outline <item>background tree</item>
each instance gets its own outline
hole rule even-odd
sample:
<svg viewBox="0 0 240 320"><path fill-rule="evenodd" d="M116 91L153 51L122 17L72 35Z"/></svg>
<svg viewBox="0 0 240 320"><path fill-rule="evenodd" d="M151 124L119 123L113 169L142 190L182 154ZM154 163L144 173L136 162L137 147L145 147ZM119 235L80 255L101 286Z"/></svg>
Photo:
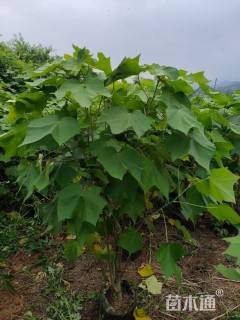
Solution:
<svg viewBox="0 0 240 320"><path fill-rule="evenodd" d="M40 44L38 45L33 45L25 41L21 34L15 36L9 41L0 41L0 135L5 133L8 129L9 122L6 118L9 105L8 101L15 100L16 95L26 90L24 79L21 75L32 69L36 68L45 63L50 62L54 59L52 47L45 47ZM15 178L7 173L15 169L15 160L7 161L3 160L3 150L0 146L0 212L5 209L6 210L15 209L18 205L18 201L22 202L21 194L19 192L19 197L15 196L17 191L15 183Z"/></svg>
<svg viewBox="0 0 240 320"><path fill-rule="evenodd" d="M38 66L48 61L53 59L53 55L52 57L51 54L54 50L51 46L47 47L42 46L41 44L35 45L29 44L31 43L26 42L21 34L18 34L13 36L13 40L12 38L8 43L9 48L13 51L16 56L22 61L33 66Z"/></svg>
<svg viewBox="0 0 240 320"><path fill-rule="evenodd" d="M22 73L34 67L34 68L39 66L46 62L51 62L54 57L52 54L54 50L51 46L45 47L40 44L36 45L33 45L25 41L22 35L21 34L17 35L14 35L13 39L7 42L3 41L0 42L0 77L5 83L9 83L15 80L13 85L16 85L16 76L18 76Z"/></svg>

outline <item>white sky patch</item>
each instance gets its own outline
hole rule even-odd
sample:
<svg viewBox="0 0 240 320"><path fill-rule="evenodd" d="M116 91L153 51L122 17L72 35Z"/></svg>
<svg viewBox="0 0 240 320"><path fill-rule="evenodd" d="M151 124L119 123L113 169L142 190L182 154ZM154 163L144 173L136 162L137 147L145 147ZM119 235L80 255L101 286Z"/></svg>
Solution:
<svg viewBox="0 0 240 320"><path fill-rule="evenodd" d="M240 61L239 57L240 49L239 35L240 25L239 13L240 9L240 0L105 0L0 0L0 34L2 34L2 40L9 40L13 34L21 33L26 41L37 44L50 45L60 54L72 52L72 44L82 47L87 47L93 53L100 51L112 58L114 64L118 63L125 56L133 57L141 53L141 63L156 63L173 66L193 72L205 70L207 78L213 79L217 78L231 80L240 80Z"/></svg>

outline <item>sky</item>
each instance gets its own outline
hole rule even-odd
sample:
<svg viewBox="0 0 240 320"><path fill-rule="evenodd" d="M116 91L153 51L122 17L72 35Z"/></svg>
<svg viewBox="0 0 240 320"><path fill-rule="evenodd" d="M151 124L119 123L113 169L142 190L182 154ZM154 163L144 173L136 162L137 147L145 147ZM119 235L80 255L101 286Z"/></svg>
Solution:
<svg viewBox="0 0 240 320"><path fill-rule="evenodd" d="M15 34L21 33L24 39L31 44L41 44L45 46L52 46L57 54L72 53L72 44L82 47L86 47L93 53L102 52L111 58L115 67L125 56L132 57L141 54L140 63L157 63L161 65L171 66L191 72L204 71L209 80L240 80L240 43L239 39L240 25L240 0L0 0L0 40L7 41Z"/></svg>

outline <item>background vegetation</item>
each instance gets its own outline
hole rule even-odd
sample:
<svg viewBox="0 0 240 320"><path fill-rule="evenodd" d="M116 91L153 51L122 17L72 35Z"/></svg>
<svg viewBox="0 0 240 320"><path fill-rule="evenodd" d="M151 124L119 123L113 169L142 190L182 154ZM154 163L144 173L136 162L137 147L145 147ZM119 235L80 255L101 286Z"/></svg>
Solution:
<svg viewBox="0 0 240 320"><path fill-rule="evenodd" d="M95 58L87 49L74 46L73 56L51 57L52 48L28 45L20 35L7 43L1 42L0 73L1 77L0 90L1 133L0 138L0 184L1 210L3 217L3 227L8 225L8 219L22 221L1 236L7 239L12 247L19 229L27 227L22 216L38 221L54 234L67 234L64 243L64 255L73 262L88 250L99 262L105 278L109 281L118 299L122 297L122 281L126 267L132 256L144 248L145 240L143 226L153 235L158 220L164 222L165 233L163 243L159 244L154 258L159 264L165 279L175 276L180 286L182 279L178 261L188 254L183 242L169 240L167 222L181 232L183 241L198 246L197 242L191 235L191 228L197 228L201 218L207 213L222 223L231 226L233 235L225 240L230 244L225 253L232 257L233 266L229 267L219 264L215 267L222 275L236 281L240 279L239 267L240 261L239 249L240 243L239 227L240 223L239 208L239 156L240 92L228 95L212 90L202 72L191 74L175 68L157 65L139 65L139 57L124 58L116 69L112 70L110 59L100 52ZM4 273L1 278L11 287L11 281ZM69 302L65 296L63 305L69 312ZM51 278L55 271L48 268ZM47 240L45 246L51 246Z"/></svg>

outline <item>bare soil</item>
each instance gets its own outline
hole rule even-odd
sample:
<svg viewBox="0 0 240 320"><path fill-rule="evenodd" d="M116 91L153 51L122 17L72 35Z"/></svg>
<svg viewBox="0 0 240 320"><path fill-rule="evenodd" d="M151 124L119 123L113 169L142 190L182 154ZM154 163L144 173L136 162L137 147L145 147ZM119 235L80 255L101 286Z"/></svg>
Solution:
<svg viewBox="0 0 240 320"><path fill-rule="evenodd" d="M192 245L183 240L185 249L192 254L182 259L180 264L182 272L182 285L180 289L174 277L167 280L163 277L159 264L155 260L155 253L161 243L165 242L165 228L163 223L158 222L153 237L147 230L143 230L146 245L141 254L135 261L131 261L126 270L125 279L129 281L136 292L138 308L144 308L152 320L177 319L191 320L196 319L202 320L225 319L240 319L240 282L225 279L215 270L214 265L221 263L231 267L231 262L226 260L226 256L222 254L227 247L227 243L215 235L207 220L205 221L194 231L190 233L199 242L198 247ZM0 320L23 319L23 314L31 309L38 320L47 320L45 309L48 303L48 298L42 294L42 285L38 275L41 274L41 267L26 268L38 258L37 254L32 255L18 254L7 259L7 266L4 271L13 276L14 292L0 284ZM70 283L70 291L72 295L82 294L86 296L90 292L100 293L104 285L101 270L97 261L90 254L86 253L73 265L64 261L65 280ZM186 296L214 295L216 299L216 311L166 311L166 298L169 294L173 295ZM137 287L142 280L137 271L140 265L150 263L154 266L155 275L159 281L163 282L163 287L161 295L151 295ZM96 300L86 299L82 313L82 320L98 320L99 307ZM172 226L168 224L168 238L170 242L177 241L178 231ZM232 311L235 317L229 318L228 313Z"/></svg>

